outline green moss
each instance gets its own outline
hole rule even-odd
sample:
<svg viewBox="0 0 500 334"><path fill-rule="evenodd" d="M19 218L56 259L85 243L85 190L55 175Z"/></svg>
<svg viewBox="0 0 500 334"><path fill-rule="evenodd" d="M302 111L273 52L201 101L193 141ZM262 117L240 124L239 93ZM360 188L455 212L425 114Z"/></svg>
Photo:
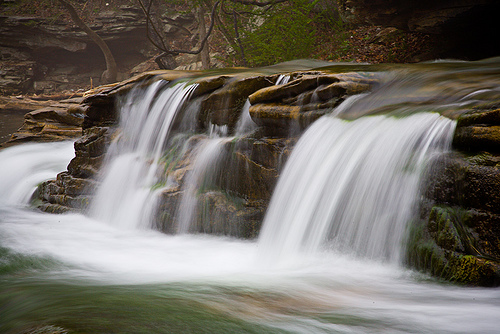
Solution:
<svg viewBox="0 0 500 334"><path fill-rule="evenodd" d="M468 212L460 208L440 207L436 206L431 209L427 221L422 220L414 223L410 229L407 247L407 263L416 269L428 272L434 276L442 279L466 285L495 286L500 284L500 264L486 259L476 251L475 240L471 235L465 224L469 218Z"/></svg>

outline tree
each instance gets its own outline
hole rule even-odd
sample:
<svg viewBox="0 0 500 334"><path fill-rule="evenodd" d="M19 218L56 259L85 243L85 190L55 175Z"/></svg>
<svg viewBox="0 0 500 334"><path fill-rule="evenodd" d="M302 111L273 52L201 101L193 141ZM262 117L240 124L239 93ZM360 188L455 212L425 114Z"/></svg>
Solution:
<svg viewBox="0 0 500 334"><path fill-rule="evenodd" d="M106 65L106 69L103 73L101 77L101 83L111 83L117 81L117 65L115 60L108 46L100 36L99 36L87 26L79 16L74 8L68 1L64 0L58 0L66 9L69 13L74 23L78 26L90 37L92 41L96 43L104 54Z"/></svg>
<svg viewBox="0 0 500 334"><path fill-rule="evenodd" d="M162 33L161 21L158 17L161 13L156 4L158 0L137 0L146 16L149 40L162 52L156 59L161 68L172 68L158 60L168 58L172 59L180 53L193 54L201 54L203 68L208 68L209 62L208 39L216 27L233 51L238 63L247 66L262 66L293 59L307 57L313 48L315 41L315 31L313 23L319 14L312 11L319 0L176 0L190 7L192 12L197 13L199 41L195 50L184 50L171 47L166 37ZM207 31L205 25L205 13L208 9L210 13L210 24ZM175 0L168 0L170 4Z"/></svg>
<svg viewBox="0 0 500 334"><path fill-rule="evenodd" d="M245 66L263 66L294 59L307 57L313 48L315 41L314 21L322 14L313 11L318 0L222 0L221 5L221 10L218 16L218 28L231 46L237 59Z"/></svg>
<svg viewBox="0 0 500 334"><path fill-rule="evenodd" d="M198 54L202 53L202 62L205 68L209 68L209 60L207 42L213 30L215 22L214 18L216 13L217 7L221 0L216 1L211 10L211 22L207 32L205 32L204 10L202 6L198 8L199 29L200 40L198 48L194 50L188 50L172 48L167 41L166 37L162 34L162 30L160 25L159 10L157 9L154 14L151 10L155 1L153 0L149 0L149 4L145 2L148 0L137 0L146 17L147 27L147 35L150 42L162 52L155 59L160 68L167 69L172 69L171 63L172 63L173 56L181 53L190 54ZM171 59L165 64L161 59Z"/></svg>

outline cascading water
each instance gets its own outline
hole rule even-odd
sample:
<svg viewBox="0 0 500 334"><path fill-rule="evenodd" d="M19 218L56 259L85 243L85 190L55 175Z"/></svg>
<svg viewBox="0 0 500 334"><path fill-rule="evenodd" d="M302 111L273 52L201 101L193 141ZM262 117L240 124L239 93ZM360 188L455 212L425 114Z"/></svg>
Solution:
<svg viewBox="0 0 500 334"><path fill-rule="evenodd" d="M96 194L90 211L91 215L97 219L119 226L130 227L146 226L150 224L155 207L154 186L158 179L158 170L160 166L160 160L165 149L173 123L178 113L196 85L187 86L183 83L165 87L165 82L157 81L149 86L144 93L141 88L129 94L121 109L120 130L119 138L111 146L107 155L102 184Z"/></svg>
<svg viewBox="0 0 500 334"><path fill-rule="evenodd" d="M69 160L74 154L73 142L61 142L56 143L26 144L22 146L4 149L1 153L0 175L10 176L0 179L0 207L7 205L16 206L23 206L28 204L30 199L38 184L49 179L54 177L54 174L63 170L66 166Z"/></svg>
<svg viewBox="0 0 500 334"><path fill-rule="evenodd" d="M455 123L436 114L417 114L401 119L384 116L365 117L354 121L346 121L332 117L325 117L315 123L301 138L288 161L275 191L266 216L260 239L260 246L267 259L281 260L293 258L302 252L316 251L322 246L336 248L343 252L351 252L364 257L396 261L400 259L403 238L418 194L421 176L430 157L449 149Z"/></svg>
<svg viewBox="0 0 500 334"><path fill-rule="evenodd" d="M195 158L191 171L187 179L184 193L179 208L180 221L177 230L178 233L185 233L189 232L194 218L196 216L198 208L197 207L198 201L197 196L199 191L203 189L211 186L212 177L211 173L216 169L216 165L224 154L223 148L225 143L231 140L231 137L227 137L227 126L220 130L218 126L212 125L209 136L200 143L195 150L194 154Z"/></svg>
<svg viewBox="0 0 500 334"><path fill-rule="evenodd" d="M175 180L165 179L166 154L174 151L191 159L182 191L187 194L184 231L189 231L197 203L189 202L207 185L225 162L228 137L223 128L194 134L188 119L195 118L199 101L186 102L193 87L181 84L166 86L164 82L155 82L147 88L131 92L123 104L119 131L108 152L103 183L93 204L90 217L79 214L48 215L25 207L30 193L38 183L64 169L73 155L72 143L25 145L0 150L0 333L63 332L178 333L195 332L218 333L497 333L500 325L500 290L448 285L399 266L406 225L411 218L422 174L431 156L447 150L455 122L426 111L443 110L449 107L429 108L418 99L391 114L386 110L396 97L404 100L412 85L402 94L396 92L385 100L383 87L376 92L347 99L330 115L317 120L300 139L281 174L259 240L241 240L224 237L185 233L169 235L141 227L151 224L156 195L163 189L174 186ZM253 128L245 107L234 135L239 136ZM460 103L463 96L477 98L484 93L467 87L467 92L446 102ZM359 116L382 110L387 115ZM48 172L34 176L43 167Z"/></svg>

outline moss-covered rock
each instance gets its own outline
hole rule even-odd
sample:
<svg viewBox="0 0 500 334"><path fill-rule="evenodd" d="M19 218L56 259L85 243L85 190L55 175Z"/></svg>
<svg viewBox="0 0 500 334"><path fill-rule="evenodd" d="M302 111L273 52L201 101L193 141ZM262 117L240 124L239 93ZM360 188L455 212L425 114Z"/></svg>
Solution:
<svg viewBox="0 0 500 334"><path fill-rule="evenodd" d="M465 209L475 209L496 214L500 214L500 166L498 157L487 153L476 155L466 155L456 152L437 157L433 163L433 167L429 172L429 176L425 188L425 197L430 200L437 203L461 207Z"/></svg>
<svg viewBox="0 0 500 334"><path fill-rule="evenodd" d="M477 230L473 227L465 225L471 220L471 212L464 212L461 208L441 207L436 206L431 209L428 218L413 226L409 239L408 245L407 260L410 265L418 269L423 270L443 279L469 285L492 286L500 285L500 258L496 257L498 253L498 242L496 247L486 249L481 243L481 239L477 237ZM495 224L498 230L500 219Z"/></svg>

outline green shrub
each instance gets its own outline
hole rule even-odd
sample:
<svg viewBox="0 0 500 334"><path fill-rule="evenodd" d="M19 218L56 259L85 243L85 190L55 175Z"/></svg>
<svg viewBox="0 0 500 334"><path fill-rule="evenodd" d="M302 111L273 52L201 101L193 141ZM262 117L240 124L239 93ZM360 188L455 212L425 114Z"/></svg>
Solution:
<svg viewBox="0 0 500 334"><path fill-rule="evenodd" d="M291 0L258 15L256 20L248 25L247 29L242 33L242 42L248 62L250 66L264 66L276 63L295 59L308 57L313 49L315 44L315 28L313 24L314 16L312 10L315 3L307 0Z"/></svg>

